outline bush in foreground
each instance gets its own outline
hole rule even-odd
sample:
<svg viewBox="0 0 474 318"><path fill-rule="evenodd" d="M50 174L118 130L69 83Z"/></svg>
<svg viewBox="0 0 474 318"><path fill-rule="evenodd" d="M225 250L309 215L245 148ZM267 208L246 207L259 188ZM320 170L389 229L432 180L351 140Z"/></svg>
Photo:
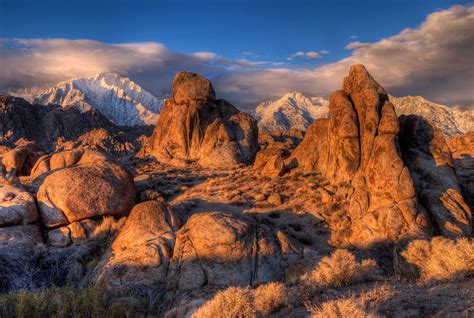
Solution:
<svg viewBox="0 0 474 318"><path fill-rule="evenodd" d="M442 237L434 237L431 241L421 240L417 240L410 243L405 251L404 250L401 254L409 264L416 266L420 275L421 281L425 282L438 281L445 281L462 279L468 276L474 275L474 242L468 239L464 238L453 240Z"/></svg>
<svg viewBox="0 0 474 318"><path fill-rule="evenodd" d="M312 283L316 283L320 287L330 287L337 288L349 285L354 283L374 280L378 277L379 269L375 261L370 259L367 259L360 262L357 262L354 254L347 250L342 249L338 249L329 257L324 257L319 264L317 268L310 273L305 279Z"/></svg>
<svg viewBox="0 0 474 318"><path fill-rule="evenodd" d="M253 291L253 296L256 309L258 313L264 316L274 313L288 304L288 297L286 288L284 284L276 282L265 284L260 286Z"/></svg>
<svg viewBox="0 0 474 318"><path fill-rule="evenodd" d="M210 300L201 307L193 314L192 318L212 318L216 317L223 318L249 318L256 317L256 313L252 299L251 291L247 288L230 287L225 290L218 292L213 299Z"/></svg>
<svg viewBox="0 0 474 318"><path fill-rule="evenodd" d="M374 318L374 316L364 310L363 306L357 302L354 298L344 298L346 299L341 299L329 301L326 302L321 305L308 308L311 314L310 318L339 318L343 317L360 318Z"/></svg>

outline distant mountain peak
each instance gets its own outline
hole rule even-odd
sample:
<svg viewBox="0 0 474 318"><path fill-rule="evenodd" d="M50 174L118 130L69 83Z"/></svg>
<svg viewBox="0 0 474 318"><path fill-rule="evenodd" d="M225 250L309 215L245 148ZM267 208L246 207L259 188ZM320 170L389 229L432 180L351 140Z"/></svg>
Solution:
<svg viewBox="0 0 474 318"><path fill-rule="evenodd" d="M47 89L39 90L33 90L20 94L34 104L57 104L63 106L70 105L74 106L83 112L95 109L99 111L116 124L132 126L133 125L156 124L160 110L163 104L163 100L156 97L128 78L113 72L102 72L90 77L78 78L67 80Z"/></svg>
<svg viewBox="0 0 474 318"><path fill-rule="evenodd" d="M259 125L260 131L270 132L280 130L288 130L293 129L306 130L317 118L327 118L329 111L329 101L323 97L311 97L297 91L292 91L282 95L281 97L262 102L257 105L255 112ZM398 97L390 96L390 101L394 104L397 115L404 115L413 114L421 116L431 121L441 129L447 138L460 135L469 131L474 130L474 111L463 111L462 109L450 107L432 102L421 96L410 96Z"/></svg>

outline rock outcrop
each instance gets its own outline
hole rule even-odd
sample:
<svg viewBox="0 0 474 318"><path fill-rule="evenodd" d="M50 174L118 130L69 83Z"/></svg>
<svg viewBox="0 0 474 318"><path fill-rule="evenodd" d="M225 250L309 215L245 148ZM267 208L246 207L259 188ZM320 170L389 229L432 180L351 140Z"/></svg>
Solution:
<svg viewBox="0 0 474 318"><path fill-rule="evenodd" d="M165 162L181 163L191 161L195 161L204 166L230 166L242 163L251 163L259 149L257 123L251 116L240 111L232 105L224 100L216 100L214 90L211 83L206 79L194 73L180 72L175 77L173 81L173 94L171 99L166 100L153 135L152 154L159 160Z"/></svg>
<svg viewBox="0 0 474 318"><path fill-rule="evenodd" d="M258 284L282 279L285 272L284 266L286 257L294 256L298 253L292 246L284 234L280 232L275 233L268 226L258 223L252 219L245 216L218 212L192 214L187 223L176 233L176 242L168 278L168 290L173 291L195 290L204 287L223 287L233 285L245 286Z"/></svg>
<svg viewBox="0 0 474 318"><path fill-rule="evenodd" d="M103 151L114 156L127 155L139 150L140 146L137 136L150 134L149 129L140 127L128 128L116 126L103 115L97 111L93 110L82 113L73 106L65 107L54 105L33 105L21 98L0 95L0 145L14 148L19 141L28 141L33 142L50 152L71 149L75 147L80 147Z"/></svg>
<svg viewBox="0 0 474 318"><path fill-rule="evenodd" d="M127 216L134 204L135 192L133 178L129 172L119 165L94 152L77 152L73 151L62 154L57 154L38 162L33 172L38 173L43 170L38 167L50 168L57 168L45 177L37 193L38 204L44 225L49 228L67 225L72 222L109 215L117 217Z"/></svg>
<svg viewBox="0 0 474 318"><path fill-rule="evenodd" d="M0 227L3 227L17 225L23 225L35 223L39 218L35 200L33 196L28 192L24 190L21 186L17 186L5 184L0 184Z"/></svg>
<svg viewBox="0 0 474 318"><path fill-rule="evenodd" d="M124 226L112 245L111 252L101 264L95 280L95 284L115 291L128 287L125 285L140 286L151 286L164 288L169 265L173 252L175 240L175 233L179 228L180 222L172 209L164 203L153 200L136 205L131 212Z"/></svg>
<svg viewBox="0 0 474 318"><path fill-rule="evenodd" d="M290 152L288 150L280 148L268 148L259 151L256 156L253 168L261 175L266 176L280 176L284 174L286 170L285 160L290 156Z"/></svg>
<svg viewBox="0 0 474 318"><path fill-rule="evenodd" d="M454 160L455 170L459 180L464 198L470 207L472 212L474 209L474 130L461 136L449 139L448 143Z"/></svg>
<svg viewBox="0 0 474 318"><path fill-rule="evenodd" d="M449 237L457 237L463 235L469 236L471 232L471 210L464 201L458 179L455 170L455 165L450 150L441 130L433 123L417 115L400 116L401 131L400 136L400 143L404 161L408 167L412 176L417 194L419 200L429 213L431 222L437 234Z"/></svg>
<svg viewBox="0 0 474 318"><path fill-rule="evenodd" d="M291 166L295 166L304 171L319 172L329 181L335 185L347 188L346 200L341 203L339 210L328 219L332 234L330 242L337 246L352 246L365 247L377 242L396 241L406 237L423 236L430 227L424 211L418 206L413 182L408 169L401 158L397 138L399 127L398 119L385 91L370 75L362 65L352 65L348 77L344 78L343 90L331 94L329 119L319 119L309 128L302 143L298 146L290 158Z"/></svg>

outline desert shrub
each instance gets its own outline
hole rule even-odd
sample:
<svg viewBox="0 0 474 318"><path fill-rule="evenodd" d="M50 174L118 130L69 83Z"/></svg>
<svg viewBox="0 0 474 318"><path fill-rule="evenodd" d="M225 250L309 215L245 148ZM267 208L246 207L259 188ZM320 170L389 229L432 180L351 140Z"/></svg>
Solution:
<svg viewBox="0 0 474 318"><path fill-rule="evenodd" d="M8 294L4 294L0 296L0 317L15 317L19 318L26 317L120 317L127 317L136 310L131 303L123 302L114 302L108 299L101 290L91 288L81 289L51 287L51 288L36 292L28 292L24 291Z"/></svg>
<svg viewBox="0 0 474 318"><path fill-rule="evenodd" d="M334 252L330 257L324 257L318 265L316 269L311 272L306 278L311 283L315 283L321 287L333 287L337 288L349 285L353 283L375 280L378 277L379 269L375 261L370 259L363 260L362 262L357 262L354 254L347 250L339 249Z"/></svg>
<svg viewBox="0 0 474 318"><path fill-rule="evenodd" d="M288 301L288 297L286 288L284 284L276 282L265 284L260 286L253 291L253 294L255 306L258 313L265 316L278 311L278 310L287 305Z"/></svg>
<svg viewBox="0 0 474 318"><path fill-rule="evenodd" d="M246 288L231 287L219 292L211 300L206 303L195 312L192 317L195 318L247 318L256 317L256 314L252 300L252 296L250 290Z"/></svg>
<svg viewBox="0 0 474 318"><path fill-rule="evenodd" d="M468 239L464 238L453 240L442 237L434 237L431 241L421 240L416 240L410 243L405 251L401 253L405 260L416 267L423 282L457 280L474 274L474 242Z"/></svg>
<svg viewBox="0 0 474 318"><path fill-rule="evenodd" d="M311 314L310 318L340 318L344 317L359 318L373 318L374 316L367 312L363 307L356 299L352 298L347 298L343 299L340 299L328 301L320 305L308 308Z"/></svg>
<svg viewBox="0 0 474 318"><path fill-rule="evenodd" d="M202 299L196 299L183 304L184 303L181 303L177 306L169 310L165 313L164 318L177 318L190 317L192 313L196 311L196 310L205 303Z"/></svg>

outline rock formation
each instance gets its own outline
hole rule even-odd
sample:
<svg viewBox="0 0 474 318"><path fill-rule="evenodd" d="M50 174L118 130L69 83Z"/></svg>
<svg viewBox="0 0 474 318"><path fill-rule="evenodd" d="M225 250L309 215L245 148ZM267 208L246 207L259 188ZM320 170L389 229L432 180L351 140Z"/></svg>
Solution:
<svg viewBox="0 0 474 318"><path fill-rule="evenodd" d="M124 155L132 153L140 148L140 144L137 140L137 136L148 133L146 128L137 127L133 129L116 126L100 113L95 110L82 113L74 107L63 107L55 105L32 105L21 98L0 95L0 145L14 148L19 141L31 141L51 152L71 149L75 147L81 147L103 151L115 156Z"/></svg>
<svg viewBox="0 0 474 318"><path fill-rule="evenodd" d="M449 237L456 237L462 235L471 235L471 211L464 201L450 150L441 130L433 123L417 115L400 116L401 131L400 136L400 143L404 161L408 167L412 176L419 201L429 213L431 222L437 234Z"/></svg>
<svg viewBox="0 0 474 318"><path fill-rule="evenodd" d="M77 221L109 215L119 217L128 215L134 203L135 191L133 179L130 173L118 164L106 159L101 155L91 152L80 153L76 152L68 152L60 155L53 155L49 160L49 167L60 168L53 171L45 178L38 191L37 196L38 204L44 225L49 228L61 226ZM40 169L38 165L47 165L46 160L42 160L33 170L36 175Z"/></svg>
<svg viewBox="0 0 474 318"><path fill-rule="evenodd" d="M173 93L172 98L166 101L153 134L153 148L152 153L159 161L176 163L191 161L196 161L203 166L230 166L241 163L252 163L258 148L258 135L256 121L249 115L240 111L232 105L224 100L216 100L214 90L211 83L206 79L194 73L179 72L173 80Z"/></svg>
<svg viewBox="0 0 474 318"><path fill-rule="evenodd" d="M289 157L290 153L288 150L280 148L268 148L259 151L257 153L253 168L260 174L266 176L280 176L284 174L286 170L285 159Z"/></svg>
<svg viewBox="0 0 474 318"><path fill-rule="evenodd" d="M19 146L14 149L3 154L2 163L8 173L14 173L18 176L26 176L30 174L33 167L38 158L44 155L44 149L40 147L33 143L27 143L27 144Z"/></svg>
<svg viewBox="0 0 474 318"><path fill-rule="evenodd" d="M292 165L304 171L320 172L330 183L347 188L347 198L341 205L338 213L334 213L328 221L332 231L331 244L339 246L352 245L362 247L383 241L396 241L405 237L424 235L429 228L429 224L422 210L417 204L412 178L399 153L397 137L399 126L398 119L385 91L370 75L362 65L355 65L350 68L349 76L344 79L343 90L331 94L329 119L319 119L308 130L303 141L297 148L290 159Z"/></svg>
<svg viewBox="0 0 474 318"><path fill-rule="evenodd" d="M454 160L455 170L459 180L464 198L470 207L471 211L474 211L474 130L461 136L449 139L448 143Z"/></svg>
<svg viewBox="0 0 474 318"><path fill-rule="evenodd" d="M160 286L164 287L170 261L172 257L175 240L175 233L179 228L180 222L172 209L163 202L155 201L148 201L139 204L134 207L120 233L112 245L111 252L101 265L96 278L96 285L105 287L116 291L121 288L126 288L122 282L135 286Z"/></svg>

